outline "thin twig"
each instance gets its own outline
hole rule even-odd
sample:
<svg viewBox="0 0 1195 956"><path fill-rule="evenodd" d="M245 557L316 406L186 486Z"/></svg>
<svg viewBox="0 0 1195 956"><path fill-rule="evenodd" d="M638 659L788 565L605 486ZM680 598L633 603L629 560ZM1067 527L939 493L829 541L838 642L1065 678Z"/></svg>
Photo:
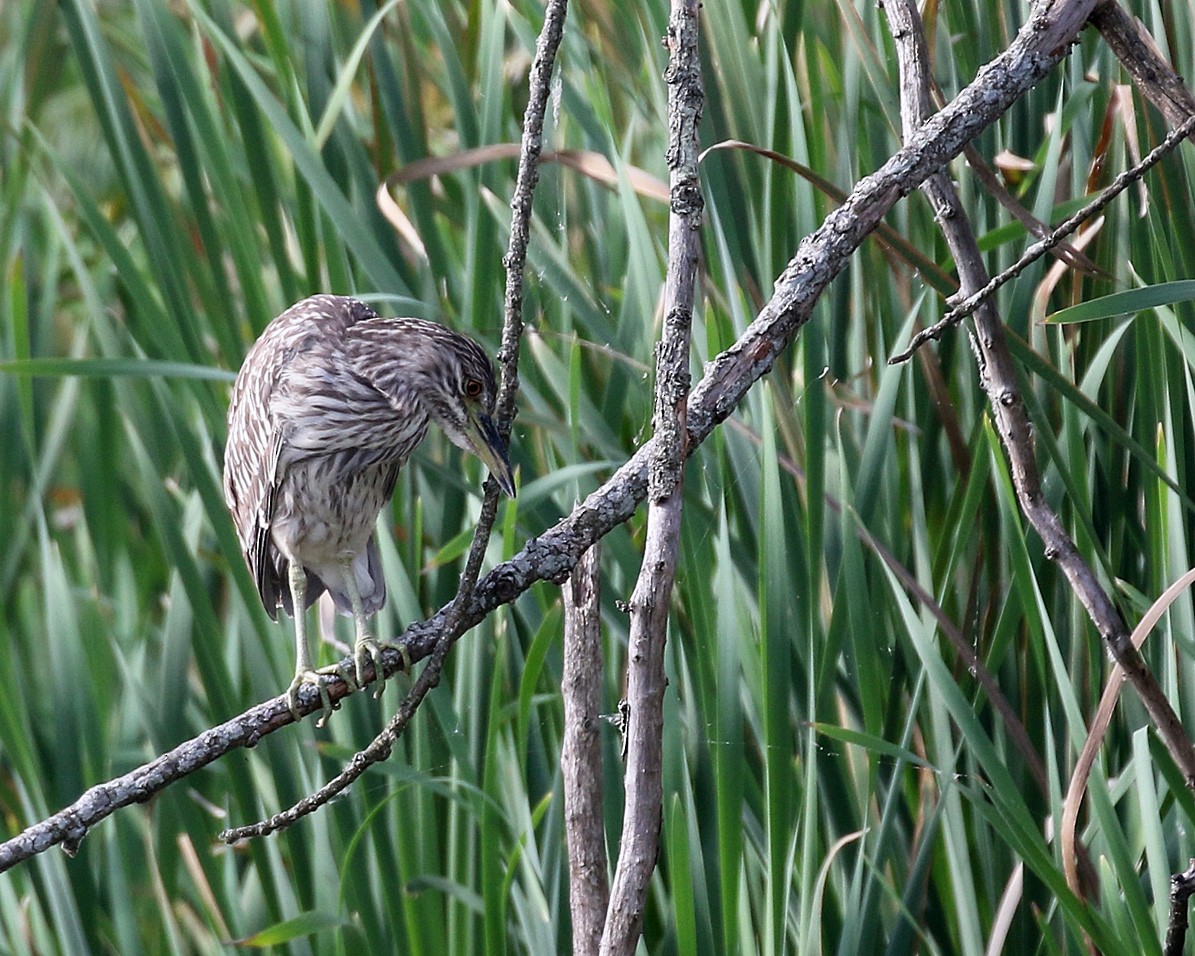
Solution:
<svg viewBox="0 0 1195 956"><path fill-rule="evenodd" d="M574 956L594 956L598 955L609 897L605 836L600 728L603 672L600 633L600 544L595 543L579 560L569 581L563 586L564 632L562 695L564 710L564 729L560 758L564 795L564 820L569 863L569 896Z"/></svg>
<svg viewBox="0 0 1195 956"><path fill-rule="evenodd" d="M388 758L399 736L428 692L438 684L444 659L454 640L462 632L458 627L456 635L449 629L436 645L428 662L393 716L381 733L364 749L356 754L342 771L317 790L283 811L256 823L224 830L219 835L219 839L231 844L281 831L318 809L345 790L371 766Z"/></svg>
<svg viewBox="0 0 1195 956"><path fill-rule="evenodd" d="M982 386L990 401L998 431L1009 458L1015 491L1021 509L1044 543L1046 556L1059 565L1103 640L1110 655L1123 668L1165 744L1190 785L1195 782L1195 748L1162 689L1140 655L1117 608L1045 499L1034 452L1032 431L1017 382L1015 368L1005 340L1003 324L990 298L980 303L975 314L975 333L972 339ZM906 138L928 121L930 111L924 34L914 0L892 0L886 6L896 44L902 79L901 88L902 118ZM922 185L957 264L962 291L982 288L988 275L979 247L953 185L944 173L930 175Z"/></svg>
<svg viewBox="0 0 1195 956"><path fill-rule="evenodd" d="M983 286L968 294L937 322L917 333L911 340L907 348L889 359L890 365L906 362L915 351L931 339L936 340L948 329L972 314L1002 286L1018 276L1030 265L1072 233L1084 222L1101 211L1129 186L1142 178L1144 174L1189 136L1195 128L1195 114L1192 114L1180 125L1167 134L1161 143L1138 163L1118 175L1100 196L1065 220L1046 237L1029 246L1012 266L988 280Z"/></svg>
<svg viewBox="0 0 1195 956"><path fill-rule="evenodd" d="M1125 678L1122 668L1117 664L1107 679L1095 716L1088 729L1086 739L1078 757L1063 801L1060 832L1060 844L1064 871L1069 888L1081 899L1083 891L1078 868L1086 853L1077 836L1078 818L1091 771L1113 717ZM1132 645L1139 649L1163 615L1178 596L1195 583L1195 568L1174 581L1150 607L1135 627L1131 637ZM1088 885L1098 890L1098 885L1089 881Z"/></svg>
<svg viewBox="0 0 1195 956"><path fill-rule="evenodd" d="M508 250L503 262L507 270L503 334L499 357L501 380L495 404L496 425L504 438L509 441L518 387L517 367L522 331L523 270L526 258L533 193L538 179L538 162L542 147L542 131L555 55L561 39L567 0L550 0L530 73L530 98L525 111L522 142L515 189L511 203L512 216ZM497 512L499 490L497 483L491 476L486 482L484 500L462 576L446 622L425 667L386 726L365 749L355 754L343 770L317 791L263 822L224 830L219 837L229 843L278 832L316 810L341 793L372 765L388 758L394 746L427 693L439 684L450 647L472 626L464 624L465 610L470 605Z"/></svg>
<svg viewBox="0 0 1195 956"><path fill-rule="evenodd" d="M630 956L637 950L650 877L656 865L662 816L663 707L666 684L664 653L670 602L678 557L683 503L683 468L687 455L687 400L690 384L690 340L704 204L698 171L699 127L704 100L699 55L699 0L672 0L666 43L670 57L664 76L669 91L667 164L669 168L670 205L668 259L664 295L664 324L656 355L655 409L653 419L655 447L649 463L647 525L642 567L631 598L626 693L629 710L625 775L625 808L618 857L600 950L603 956Z"/></svg>
<svg viewBox="0 0 1195 956"><path fill-rule="evenodd" d="M971 144L964 151L964 155L971 170L982 187L992 196L1034 237L1044 240L1050 231L1048 224L1037 218L1017 200L975 146ZM1067 242L1060 242L1049 251L1062 262L1086 274L1108 278L1108 273L1097 265L1079 249Z"/></svg>
<svg viewBox="0 0 1195 956"><path fill-rule="evenodd" d="M804 239L777 281L772 297L735 343L706 365L704 376L689 396L686 453L690 454L726 419L797 335L830 282L842 271L851 255L896 203L933 171L946 164L1067 55L1095 0L1044 2L1034 5L1030 17L1007 49L983 68L971 83L877 171L856 184L849 197ZM262 737L294 722L282 695L204 732L132 772L90 788L72 805L29 827L0 846L0 873L56 844L73 849L89 829L120 808L147 801L164 788L235 749L256 744ZM528 542L518 554L494 568L478 581L471 601L461 609L461 625L470 628L498 607L510 603L539 581L564 582L582 553L600 538L629 519L646 496L648 462L655 449L654 437L638 449L614 474L563 519ZM388 677L410 663L429 658L446 629L454 605L447 605L428 619L410 624L397 643L384 650L384 672ZM318 692L309 686L300 690L298 705L300 716L322 709ZM348 685L335 678L326 687L334 703L349 694Z"/></svg>
<svg viewBox="0 0 1195 956"><path fill-rule="evenodd" d="M1171 892L1169 922L1165 939L1164 956L1182 956L1184 950L1186 934L1188 926L1188 911L1190 898L1195 891L1195 859L1191 859L1187 870L1181 873L1173 874L1171 878Z"/></svg>
<svg viewBox="0 0 1195 956"><path fill-rule="evenodd" d="M519 165L514 193L511 200L511 221L507 252L503 260L507 275L504 304L504 323L502 341L498 357L502 368L502 378L496 402L495 412L499 430L504 438L508 438L515 414L515 399L518 388L518 364L523 328L523 276L529 239L533 195L539 178L539 160L542 152L543 124L550 92L550 80L557 50L561 41L568 0L548 0L543 23L529 77L530 95L524 116Z"/></svg>

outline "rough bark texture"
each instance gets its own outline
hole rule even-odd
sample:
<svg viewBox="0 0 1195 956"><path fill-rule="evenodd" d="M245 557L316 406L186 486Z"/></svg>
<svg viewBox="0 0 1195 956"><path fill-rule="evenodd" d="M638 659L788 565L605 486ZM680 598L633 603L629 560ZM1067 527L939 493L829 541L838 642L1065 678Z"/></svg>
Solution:
<svg viewBox="0 0 1195 956"><path fill-rule="evenodd" d="M1142 176L1195 129L1195 96L1170 66L1139 21L1124 10L1116 0L1101 0L1095 6L1089 19L1133 78L1139 90L1158 108L1172 128L1164 141L1135 166L1121 173L1098 198L1046 233L1042 233L1023 219L1029 231L1040 240L1026 249L1014 264L976 289L964 290L951 299L952 309L941 320L916 335L905 350L889 360L893 364L905 361L925 342L939 338L942 333L971 314L1000 287L1019 275L1031 264L1043 255L1066 247L1065 238L1075 232L1080 225L1094 217L1122 191ZM1087 262L1086 257L1080 255L1075 264ZM972 160L977 172L981 166ZM969 159L974 151L968 148ZM989 188L997 184L989 181Z"/></svg>
<svg viewBox="0 0 1195 956"><path fill-rule="evenodd" d="M1189 782L1195 780L1195 749L1161 688L1129 638L1129 629L1109 596L1046 501L1036 463L1032 431L1017 382L1015 368L1005 340L1003 324L990 298L976 309L973 342L982 385L989 398L997 428L1008 455L1017 497L1024 514L1044 542L1046 556L1058 563L1103 640L1111 657L1123 668L1171 754ZM925 46L916 9L910 0L891 0L888 9L898 41L902 80L902 118L906 138L911 137L930 115ZM989 278L979 247L953 185L944 173L934 173L922 184L956 263L964 295L986 286Z"/></svg>
<svg viewBox="0 0 1195 956"><path fill-rule="evenodd" d="M996 424L1010 461L1016 494L1022 510L1045 544L1046 555L1058 563L1104 641L1108 651L1137 692L1171 754L1190 782L1195 780L1195 749L1162 689L1140 655L1117 608L1045 499L1036 463L1031 426L1023 404L1002 322L990 298L976 308L973 343L982 385L990 400ZM896 43L901 75L901 111L905 137L909 137L930 115L928 56L920 20L914 0L888 0L886 8ZM939 171L922 184L957 266L963 296L984 287L989 279L976 238L949 177ZM1095 877L1089 863L1084 869L1085 883L1095 889ZM1074 854L1064 861L1070 876L1077 880Z"/></svg>
<svg viewBox="0 0 1195 956"><path fill-rule="evenodd" d="M1118 175L1108 187L1093 200L1057 226L1044 237L1027 248L1013 265L988 280L984 285L970 291L962 290L948 300L954 307L937 322L917 333L906 349L889 360L889 365L904 362L927 341L940 338L943 333L980 309L981 305L991 299L994 292L1022 273L1027 267L1047 253L1061 246L1066 238L1075 232L1080 225L1096 216L1122 192L1143 177L1145 173L1181 144L1195 129L1195 112L1167 134L1163 141L1139 162Z"/></svg>
<svg viewBox="0 0 1195 956"><path fill-rule="evenodd" d="M656 357L654 440L648 466L648 510L644 558L631 601L627 687L628 718L624 817L618 857L600 951L605 956L632 955L638 946L649 881L657 860L662 817L663 703L667 683L664 660L669 608L679 548L683 501L683 471L688 441L686 430L690 337L704 204L698 175L700 118L704 101L698 47L698 0L673 0L667 38L669 61L664 77L668 86L669 143L666 158L670 173L669 251L664 296L664 323Z"/></svg>
<svg viewBox="0 0 1195 956"><path fill-rule="evenodd" d="M524 324L522 315L523 279L530 228L533 196L539 177L543 124L550 93L550 81L557 50L561 41L568 0L549 0L529 76L530 95L525 111L516 186L511 200L511 229L503 264L507 271L504 304L504 325L499 357L503 375L495 406L495 418L502 436L508 439L515 414L515 398L518 388L518 361Z"/></svg>
<svg viewBox="0 0 1195 956"><path fill-rule="evenodd" d="M950 160L1068 54L1096 0L1057 0L1039 3L1008 49L980 71L975 79L877 171L859 182L844 203L801 242L792 260L778 278L772 298L733 346L707 365L704 376L689 397L686 454L690 454L734 409L757 380L767 373L810 316L815 303L852 254L901 197ZM129 774L91 788L69 807L34 825L0 846L0 872L55 844L73 848L88 829L122 806L146 800L171 783L238 747L254 745L261 737L293 722L284 697L277 697L203 733ZM470 628L498 606L509 603L538 581L564 582L582 553L605 534L628 519L646 495L648 462L656 443L650 440L570 514L482 578L461 613L461 625ZM450 605L426 621L411 625L399 639L404 652L392 647L385 652L385 673L398 672L406 659L418 662L431 654L449 621ZM300 694L300 713L309 714L321 706L314 687ZM333 680L327 689L335 702L350 693L344 682Z"/></svg>
<svg viewBox="0 0 1195 956"><path fill-rule="evenodd" d="M1157 107L1172 127L1177 127L1195 112L1195 97L1177 73L1171 68L1139 21L1124 10L1116 0L1101 0L1093 10L1090 21L1130 74L1143 94Z"/></svg>
<svg viewBox="0 0 1195 956"><path fill-rule="evenodd" d="M600 544L596 544L584 553L563 588L564 634L562 688L564 722L561 761L565 808L565 830L569 861L569 892L574 956L596 956L599 950L609 897L603 801L603 783L600 736L603 669L600 639Z"/></svg>
<svg viewBox="0 0 1195 956"><path fill-rule="evenodd" d="M1185 946L1186 933L1188 928L1188 911L1190 898L1195 891L1195 860L1191 860L1187 871L1172 875L1171 884L1170 913L1164 948L1164 956L1182 956Z"/></svg>

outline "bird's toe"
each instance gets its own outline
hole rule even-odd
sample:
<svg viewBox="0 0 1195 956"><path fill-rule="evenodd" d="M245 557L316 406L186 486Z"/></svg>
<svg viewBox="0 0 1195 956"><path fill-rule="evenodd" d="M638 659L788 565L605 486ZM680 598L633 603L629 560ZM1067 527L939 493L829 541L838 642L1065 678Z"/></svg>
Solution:
<svg viewBox="0 0 1195 956"><path fill-rule="evenodd" d="M332 677L337 677L344 681L349 687L351 692L356 692L362 688L359 671L354 668L352 664L344 661L340 661L316 669L315 673Z"/></svg>
<svg viewBox="0 0 1195 956"><path fill-rule="evenodd" d="M321 716L317 722L317 727L323 727L335 709L321 673L314 670L306 669L296 673L286 693L289 711L296 722L300 720L302 716L299 709L299 695L301 688L305 685L314 686L319 694L322 707Z"/></svg>
<svg viewBox="0 0 1195 956"><path fill-rule="evenodd" d="M401 671L405 674L409 675L413 666L413 661L405 642L401 640L387 640L384 645L387 648L397 650L400 655L402 662Z"/></svg>
<svg viewBox="0 0 1195 956"><path fill-rule="evenodd" d="M365 681L365 668L367 662L372 662L376 681L375 699L380 698L384 690L386 680L384 672L384 664L382 648L377 641L371 638L362 638L357 641L354 653L358 683L363 686Z"/></svg>

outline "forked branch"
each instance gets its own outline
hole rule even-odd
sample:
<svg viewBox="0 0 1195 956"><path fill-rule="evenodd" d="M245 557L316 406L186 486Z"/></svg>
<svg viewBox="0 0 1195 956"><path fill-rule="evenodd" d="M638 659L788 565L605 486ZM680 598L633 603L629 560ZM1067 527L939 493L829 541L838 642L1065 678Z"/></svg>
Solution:
<svg viewBox="0 0 1195 956"><path fill-rule="evenodd" d="M537 183L543 126L555 56L562 37L567 0L549 0L529 77L530 97L525 112L516 186L511 202L512 218L507 253L503 260L507 273L502 343L499 355L501 379L495 405L495 419L502 438L509 441L518 387L518 365L522 332L523 275L527 252L533 195ZM372 765L388 758L398 739L429 691L437 686L450 648L470 627L463 623L464 609L470 604L497 513L499 488L493 478L487 479L483 504L457 592L442 631L420 676L405 696L394 716L368 747L354 755L342 771L314 793L267 820L221 832L220 838L230 843L279 831L318 809L348 787Z"/></svg>
<svg viewBox="0 0 1195 956"><path fill-rule="evenodd" d="M991 299L983 299L977 306L972 344L977 360L981 384L989 399L997 428L1009 459L1016 496L1024 514L1045 545L1046 556L1058 564L1104 642L1107 649L1134 688L1172 756L1188 781L1195 782L1195 749L1166 695L1131 640L1129 630L1112 600L1046 500L1035 456L1032 432L1005 337L1003 323ZM906 139L930 117L930 100L924 36L913 0L891 0L886 8L891 21L901 67L902 117ZM930 175L922 185L956 263L963 295L990 286L979 246L954 187L943 172Z"/></svg>
<svg viewBox="0 0 1195 956"><path fill-rule="evenodd" d="M1065 57L1088 18L1096 0L1045 0L1034 5L1030 17L1006 50L981 70L977 77L878 170L858 183L844 203L801 243L777 281L772 298L734 344L707 365L704 376L688 397L685 455L689 455L731 414L754 384L767 373L810 316L815 303L866 236L870 234L901 197L916 188L931 173L945 165ZM540 581L564 582L583 551L630 517L647 494L647 467L657 448L653 437L570 514L479 580L468 603L446 606L426 621L410 625L399 639L409 661L428 658L451 625L469 628ZM36 824L0 846L0 872L56 844L72 851L89 829L120 807L146 800L170 784L239 747L249 746L293 721L281 696L203 733L131 773L93 787L69 807ZM306 715L320 707L317 691L309 687L300 696L299 711ZM391 675L402 667L405 655L393 647L385 652L384 671ZM342 681L332 680L327 688L334 702L350 693Z"/></svg>

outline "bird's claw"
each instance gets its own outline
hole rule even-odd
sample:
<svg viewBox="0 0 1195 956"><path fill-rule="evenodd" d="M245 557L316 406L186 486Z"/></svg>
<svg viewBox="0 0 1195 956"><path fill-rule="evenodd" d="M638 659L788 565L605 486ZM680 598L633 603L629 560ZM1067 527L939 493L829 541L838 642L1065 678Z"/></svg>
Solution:
<svg viewBox="0 0 1195 956"><path fill-rule="evenodd" d="M407 647L405 642L396 642L394 645L398 651L402 659L402 672L407 675L410 674L413 664Z"/></svg>
<svg viewBox="0 0 1195 956"><path fill-rule="evenodd" d="M355 692L361 689L362 684L354 675L354 669L342 661L332 664L326 665L316 669L314 673L341 678L349 687L351 692Z"/></svg>
<svg viewBox="0 0 1195 956"><path fill-rule="evenodd" d="M323 680L323 674L315 670L307 669L297 672L286 693L288 707L293 718L297 723L301 718L298 697L300 689L305 685L312 685L318 690L322 707L322 713L316 725L322 728L335 709Z"/></svg>
<svg viewBox="0 0 1195 956"><path fill-rule="evenodd" d="M289 710L297 723L301 718L298 705L298 695L301 688L308 684L314 686L319 693L322 706L322 714L316 725L322 728L338 705L333 703L324 681L324 677L338 677L346 683L353 693L365 687L365 667L367 661L371 661L374 668L377 688L374 695L375 699L381 698L385 686L383 646L377 641L369 637L356 641L352 663L341 662L314 669L306 669L297 673L286 693ZM396 647L402 658L402 671L409 674L412 664L408 650L404 644L387 642L387 646Z"/></svg>
<svg viewBox="0 0 1195 956"><path fill-rule="evenodd" d="M409 675L413 666L413 662L405 642L398 640L388 640L383 643L385 648L397 650L400 655L402 662L400 670L405 675Z"/></svg>
<svg viewBox="0 0 1195 956"><path fill-rule="evenodd" d="M383 693L386 681L382 649L378 642L371 638L365 637L357 640L354 651L357 683L364 687L364 668L367 660L372 661L376 680L376 688L373 699L379 699Z"/></svg>

